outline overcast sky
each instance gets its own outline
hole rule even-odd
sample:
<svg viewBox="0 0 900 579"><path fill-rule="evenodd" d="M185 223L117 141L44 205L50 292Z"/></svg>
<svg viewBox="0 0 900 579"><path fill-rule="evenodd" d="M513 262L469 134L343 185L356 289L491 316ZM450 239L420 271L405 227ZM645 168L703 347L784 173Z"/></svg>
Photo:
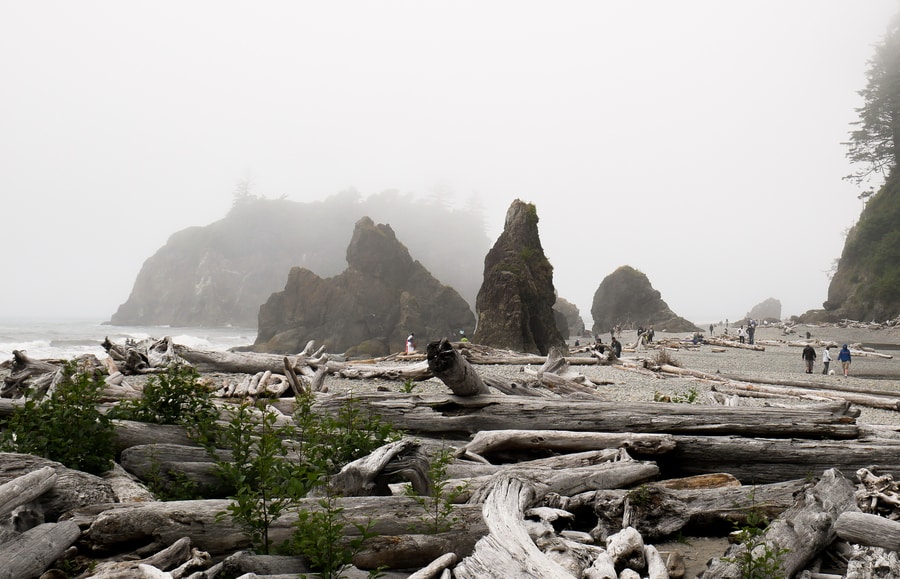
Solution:
<svg viewBox="0 0 900 579"><path fill-rule="evenodd" d="M127 299L141 264L181 228L212 223L227 214L237 183L248 178L255 194L310 202L351 187L366 196L389 188L425 196L441 190L463 204L477 196L486 208L491 241L499 235L509 203L518 198L537 205L542 243L553 266L558 294L576 304L589 325L592 296L605 276L625 263L643 271L676 313L699 323L741 316L770 296L782 301L784 317L821 307L846 231L860 215L859 188L841 179L850 172L844 145L856 114L868 62L898 4L893 0L427 1L36 1L0 0L0 185L3 197L4 274L0 283L0 315L96 316L105 320Z"/></svg>

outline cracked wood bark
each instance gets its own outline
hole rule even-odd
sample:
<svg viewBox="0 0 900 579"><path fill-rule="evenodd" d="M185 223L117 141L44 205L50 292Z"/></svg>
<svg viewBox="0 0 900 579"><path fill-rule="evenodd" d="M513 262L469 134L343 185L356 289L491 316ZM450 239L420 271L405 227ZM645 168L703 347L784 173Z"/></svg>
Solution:
<svg viewBox="0 0 900 579"><path fill-rule="evenodd" d="M583 432L553 430L536 430L508 429L506 430L488 430L476 432L469 443L458 450L460 454L470 453L481 456L512 450L520 450L545 453L549 451L562 453L613 448L621 448L644 455L660 454L672 451L675 447L675 439L669 434Z"/></svg>
<svg viewBox="0 0 900 579"><path fill-rule="evenodd" d="M39 576L71 546L78 540L81 534L79 527L73 522L64 521L57 523L44 523L26 531L9 541L0 545L0 579L19 579Z"/></svg>
<svg viewBox="0 0 900 579"><path fill-rule="evenodd" d="M439 341L431 342L426 346L426 356L427 366L431 373L440 380L457 396L476 396L482 394L489 394L490 390L482 381L479 375L464 357L459 354L446 338Z"/></svg>
<svg viewBox="0 0 900 579"><path fill-rule="evenodd" d="M765 530L763 536L766 543L771 550L787 549L780 557L784 577L792 577L807 566L811 560L832 543L836 536L834 524L842 512L857 509L854 496L855 486L835 469L827 469L815 485L809 485L800 492L794 504L775 519ZM701 579L712 579L740 577L740 566L735 562L746 550L745 545L737 544L731 546L722 558L714 558L705 572L700 575Z"/></svg>
<svg viewBox="0 0 900 579"><path fill-rule="evenodd" d="M837 468L844 472L855 472L861 468L874 468L879 472L900 478L900 464L896 461L900 448L900 441L893 439L841 440L815 440L675 435L676 450L655 458L665 479L714 472L728 472L746 484L763 484L805 478L830 468Z"/></svg>
<svg viewBox="0 0 900 579"><path fill-rule="evenodd" d="M183 537L189 537L194 545L214 557L250 547L250 542L243 530L228 518L217 520L217 513L225 511L229 502L223 498L209 500L97 505L71 511L67 517L88 528L83 537L93 549L113 551L138 544L157 542L168 546ZM337 506L344 509L342 515L347 535L357 535L356 524L364 526L371 521L371 532L381 535L381 551L367 542L360 554L375 567L385 565L391 568L405 568L425 565L440 554L439 548L462 555L469 553L477 540L487 532L479 505L454 505L451 517L458 517L451 532L428 536L422 520L426 517L423 509L414 499L405 497L354 497L337 499ZM275 545L291 537L297 512L290 512L278 519L270 529L269 536ZM300 500L299 509L313 511L322 510L315 497ZM385 551L383 546L396 544L398 548Z"/></svg>
<svg viewBox="0 0 900 579"><path fill-rule="evenodd" d="M369 394L354 394L354 399L361 410L380 416L383 420L410 433L473 433L484 430L523 428L549 430L591 431L758 436L856 438L859 430L854 420L834 410L845 406L794 409L751 407L727 407L664 403L627 403L584 400L553 400L524 397L489 395L474 397L459 397L448 395L385 393ZM337 415L347 397L333 395L317 397L313 410ZM281 399L277 406L284 411L292 407L293 402Z"/></svg>
<svg viewBox="0 0 900 579"><path fill-rule="evenodd" d="M54 486L58 477L54 468L49 466L45 466L0 485L0 517L5 516L20 506L26 504L39 497Z"/></svg>
<svg viewBox="0 0 900 579"><path fill-rule="evenodd" d="M645 539L657 539L677 533L686 527L711 529L720 532L728 532L736 525L745 524L750 509L757 509L768 517L773 518L794 504L793 494L804 486L803 479L765 485L732 486L702 489L666 489L665 482L645 484L640 490L599 490L576 496L556 498L552 504L562 509L581 513L589 509L597 519L597 524L591 532L595 539L602 540L627 525L637 529Z"/></svg>
<svg viewBox="0 0 900 579"><path fill-rule="evenodd" d="M900 550L900 522L895 521L881 516L852 510L846 510L838 516L835 526L835 531L840 538L851 543L882 548L894 551Z"/></svg>
<svg viewBox="0 0 900 579"><path fill-rule="evenodd" d="M573 576L539 550L527 532L524 522L524 511L535 503L537 498L531 485L512 477L504 476L497 478L483 493L483 516L489 530L489 535L477 541L473 554L463 559L453 570L453 576L459 579L494 579L500 569L508 577L543 579L571 579Z"/></svg>

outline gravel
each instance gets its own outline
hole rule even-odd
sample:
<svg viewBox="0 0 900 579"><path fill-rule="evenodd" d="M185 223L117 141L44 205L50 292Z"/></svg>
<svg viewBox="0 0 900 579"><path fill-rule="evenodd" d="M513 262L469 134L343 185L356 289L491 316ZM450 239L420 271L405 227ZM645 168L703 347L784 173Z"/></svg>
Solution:
<svg viewBox="0 0 900 579"><path fill-rule="evenodd" d="M896 391L900 399L900 364L899 360L868 356L854 356L849 377L844 377L836 358L842 344L870 346L875 344L876 351L887 355L900 354L900 331L895 329L873 330L846 329L827 326L799 326L791 335L778 328L758 328L755 342L765 346L765 351L710 346L688 347L681 346L690 335L656 332L656 342L667 342L679 347L667 348L667 353L680 367L712 374L722 374L806 382L814 386L845 383L869 389ZM682 398L696 392L698 403L706 403L706 395L714 384L708 381L628 370L623 366L572 365L571 369L600 384L598 388L609 401L650 402L658 395ZM817 359L813 374L806 374L800 351L808 330L815 345L830 342L838 346L832 351L834 375L822 375L821 345L816 345ZM376 379L350 380L329 377L326 383L332 393L352 389L355 393L378 390L402 392L402 382ZM476 369L482 377L493 377L508 381L523 381L525 369L537 370L538 366L498 365L477 365ZM900 425L900 412L860 407L858 422L868 424ZM635 342L636 332L624 331L621 340L627 346L622 358L625 363L638 363L642 360L656 360L659 354L656 348L646 348L637 352L628 350L627 345ZM447 387L436 378L415 383L413 393L448 393ZM777 399L743 398L741 402L748 405L808 403L797 399ZM384 365L397 366L396 361ZM722 335L720 326L715 335Z"/></svg>

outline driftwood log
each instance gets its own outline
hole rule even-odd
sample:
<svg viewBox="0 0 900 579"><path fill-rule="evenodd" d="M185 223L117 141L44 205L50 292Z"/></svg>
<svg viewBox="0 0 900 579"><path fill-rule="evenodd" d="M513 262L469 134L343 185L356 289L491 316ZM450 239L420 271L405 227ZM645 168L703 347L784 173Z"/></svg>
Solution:
<svg viewBox="0 0 900 579"><path fill-rule="evenodd" d="M856 509L854 498L854 485L834 469L828 469L814 486L810 485L803 491L794 504L771 523L764 531L765 542L773 552L785 550L781 557L782 569L786 577L791 577L803 568L836 537L835 522L844 511ZM746 546L738 543L730 548L722 558L714 559L703 574L701 579L711 579L740 577L740 568L738 562L741 553L746 551Z"/></svg>
<svg viewBox="0 0 900 579"><path fill-rule="evenodd" d="M373 414L410 433L473 433L484 430L523 428L542 430L554 430L757 436L773 436L847 439L856 437L859 432L854 420L847 416L849 404L838 404L794 410L780 408L748 407L733 408L671 403L616 403L582 400L551 400L522 397L488 395L473 397L458 397L450 395L422 395L395 393L354 394L354 399L362 410ZM317 399L313 411L337 414L347 398L341 396L325 396ZM275 403L288 415L294 407L292 401L282 399Z"/></svg>
<svg viewBox="0 0 900 579"><path fill-rule="evenodd" d="M490 389L483 383L479 375L469 363L445 338L439 341L429 343L426 347L426 353L427 365L432 374L439 379L457 396L473 396L490 393Z"/></svg>

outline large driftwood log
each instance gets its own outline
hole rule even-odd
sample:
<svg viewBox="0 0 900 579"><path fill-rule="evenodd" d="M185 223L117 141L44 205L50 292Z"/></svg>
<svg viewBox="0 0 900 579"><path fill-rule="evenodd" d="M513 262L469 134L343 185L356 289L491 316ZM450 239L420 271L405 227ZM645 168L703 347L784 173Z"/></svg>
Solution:
<svg viewBox="0 0 900 579"><path fill-rule="evenodd" d="M31 455L15 453L0 453L0 483L7 482L32 472L48 467L52 468L57 476L53 488L37 497L37 502L41 505L47 520L55 520L63 513L71 509L96 503L114 502L115 496L109 484L99 477L83 472L70 469L59 463Z"/></svg>
<svg viewBox="0 0 900 579"><path fill-rule="evenodd" d="M8 514L20 506L30 502L43 494L54 486L58 477L54 468L50 466L45 466L0 485L0 517Z"/></svg>
<svg viewBox="0 0 900 579"><path fill-rule="evenodd" d="M469 443L457 451L459 455L470 454L482 456L502 452L508 456L508 451L546 452L572 452L616 448L620 448L643 455L661 454L672 451L675 447L675 439L670 435L662 434L589 432L573 432L569 431L508 429L506 430L488 430L476 432Z"/></svg>
<svg viewBox="0 0 900 579"><path fill-rule="evenodd" d="M43 523L0 545L0 579L18 579L38 577L55 561L80 537L80 530L77 524L65 521L58 523Z"/></svg>
<svg viewBox="0 0 900 579"><path fill-rule="evenodd" d="M429 478L428 471L429 461L419 444L410 438L401 440L384 445L366 456L347 464L330 479L330 486L341 496L390 496L389 480L401 474L410 481L412 487L419 496L428 496L432 494L432 482Z"/></svg>
<svg viewBox="0 0 900 579"><path fill-rule="evenodd" d="M880 547L891 550L900 550L900 522L874 514L864 513L855 510L849 509L839 515L835 524L835 529L837 536L851 543L876 547Z"/></svg>
<svg viewBox="0 0 900 579"><path fill-rule="evenodd" d="M784 576L791 577L802 569L820 552L830 545L836 536L834 523L844 511L857 509L854 497L854 485L835 469L828 469L815 485L809 485L797 498L795 504L785 511L766 528L763 539L772 552L784 551L780 558ZM722 558L714 558L708 568L700 577L706 579L740 577L739 559L747 548L742 544L736 544L729 548Z"/></svg>
<svg viewBox="0 0 900 579"><path fill-rule="evenodd" d="M815 388L810 384L803 386L795 384L791 386L783 385L770 385L746 383L728 382L727 387L737 392L744 391L759 392L799 398L842 400L860 406L872 408L878 408L895 411L900 410L900 398L895 392L891 395L886 395Z"/></svg>
<svg viewBox="0 0 900 579"><path fill-rule="evenodd" d="M532 486L516 478L504 476L496 479L489 488L483 489L483 516L491 533L477 542L474 553L461 561L453 570L453 576L459 579L473 579L477 578L492 579L496 577L498 570L502 570L503 576L542 579L571 579L572 575L539 550L529 535L524 522L524 511L535 503L536 497Z"/></svg>
<svg viewBox="0 0 900 579"><path fill-rule="evenodd" d="M426 347L426 355L427 365L432 374L439 379L457 396L475 396L481 394L489 394L490 390L482 381L478 374L465 358L458 353L445 338L441 340L429 343Z"/></svg>
<svg viewBox="0 0 900 579"><path fill-rule="evenodd" d="M487 395L472 397L458 397L450 395L427 395L379 393L353 395L361 410L380 416L383 420L410 433L472 433L484 430L522 428L541 430L555 430L724 435L802 437L853 438L859 434L854 419L846 417L847 404L824 405L819 409L805 408L796 410L759 407L725 407L667 403L617 403L583 400L552 400L523 397ZM337 415L346 400L344 396L319 396L313 410ZM293 401L282 399L275 402L284 413L293 409Z"/></svg>
<svg viewBox="0 0 900 579"><path fill-rule="evenodd" d="M900 445L899 440L851 440L841 441L759 438L686 436L676 435L676 450L654 458L661 469L663 478L680 477L713 472L728 472L746 484L763 484L805 478L830 468L836 468L844 472L855 472L861 468L874 468L881 472L900 478L900 465L897 461Z"/></svg>
<svg viewBox="0 0 900 579"><path fill-rule="evenodd" d="M208 554L192 549L189 538L182 538L166 548L159 551L148 557L135 560L101 562L91 570L90 579L127 579L142 576L141 565L150 566L162 570L180 569L178 577L186 576L180 571L185 571L192 566L196 567L208 565L210 558Z"/></svg>
<svg viewBox="0 0 900 579"><path fill-rule="evenodd" d="M73 511L67 516L88 528L84 538L93 549L112 552L124 546L156 542L168 546L183 537L189 537L193 545L215 557L250 547L250 542L243 530L228 518L219 521L216 514L226 510L229 501L222 499L98 505ZM356 497L337 499L337 506L343 509L342 516L346 524L344 531L349 535L359 534L354 525L366 526L371 521L371 532L384 536L381 540L403 544L399 537L424 535L406 544L418 543L418 552L393 551L363 550L368 561L381 560L374 566L387 565L393 569L425 565L438 555L437 549L453 545L452 551L462 556L468 553L478 539L487 532L479 505L455 505L451 516L457 518L452 532L431 536L426 534L424 511L419 503L408 497ZM297 513L291 512L278 519L270 528L269 537L276 545L290 538ZM312 511L321 510L317 498L300 500L299 509ZM433 545L428 549L423 548L425 544ZM402 558L404 565L396 564Z"/></svg>
<svg viewBox="0 0 900 579"><path fill-rule="evenodd" d="M707 529L710 534L727 533L735 526L746 523L749 512L754 509L772 519L795 503L792 495L804 486L803 479L779 483L699 489L669 489L663 483L649 483L637 489L627 490L597 490L576 496L554 498L550 504L580 515L589 509L598 521L591 534L597 540L602 540L628 526L635 528L647 539L657 539L675 534L687 527Z"/></svg>

